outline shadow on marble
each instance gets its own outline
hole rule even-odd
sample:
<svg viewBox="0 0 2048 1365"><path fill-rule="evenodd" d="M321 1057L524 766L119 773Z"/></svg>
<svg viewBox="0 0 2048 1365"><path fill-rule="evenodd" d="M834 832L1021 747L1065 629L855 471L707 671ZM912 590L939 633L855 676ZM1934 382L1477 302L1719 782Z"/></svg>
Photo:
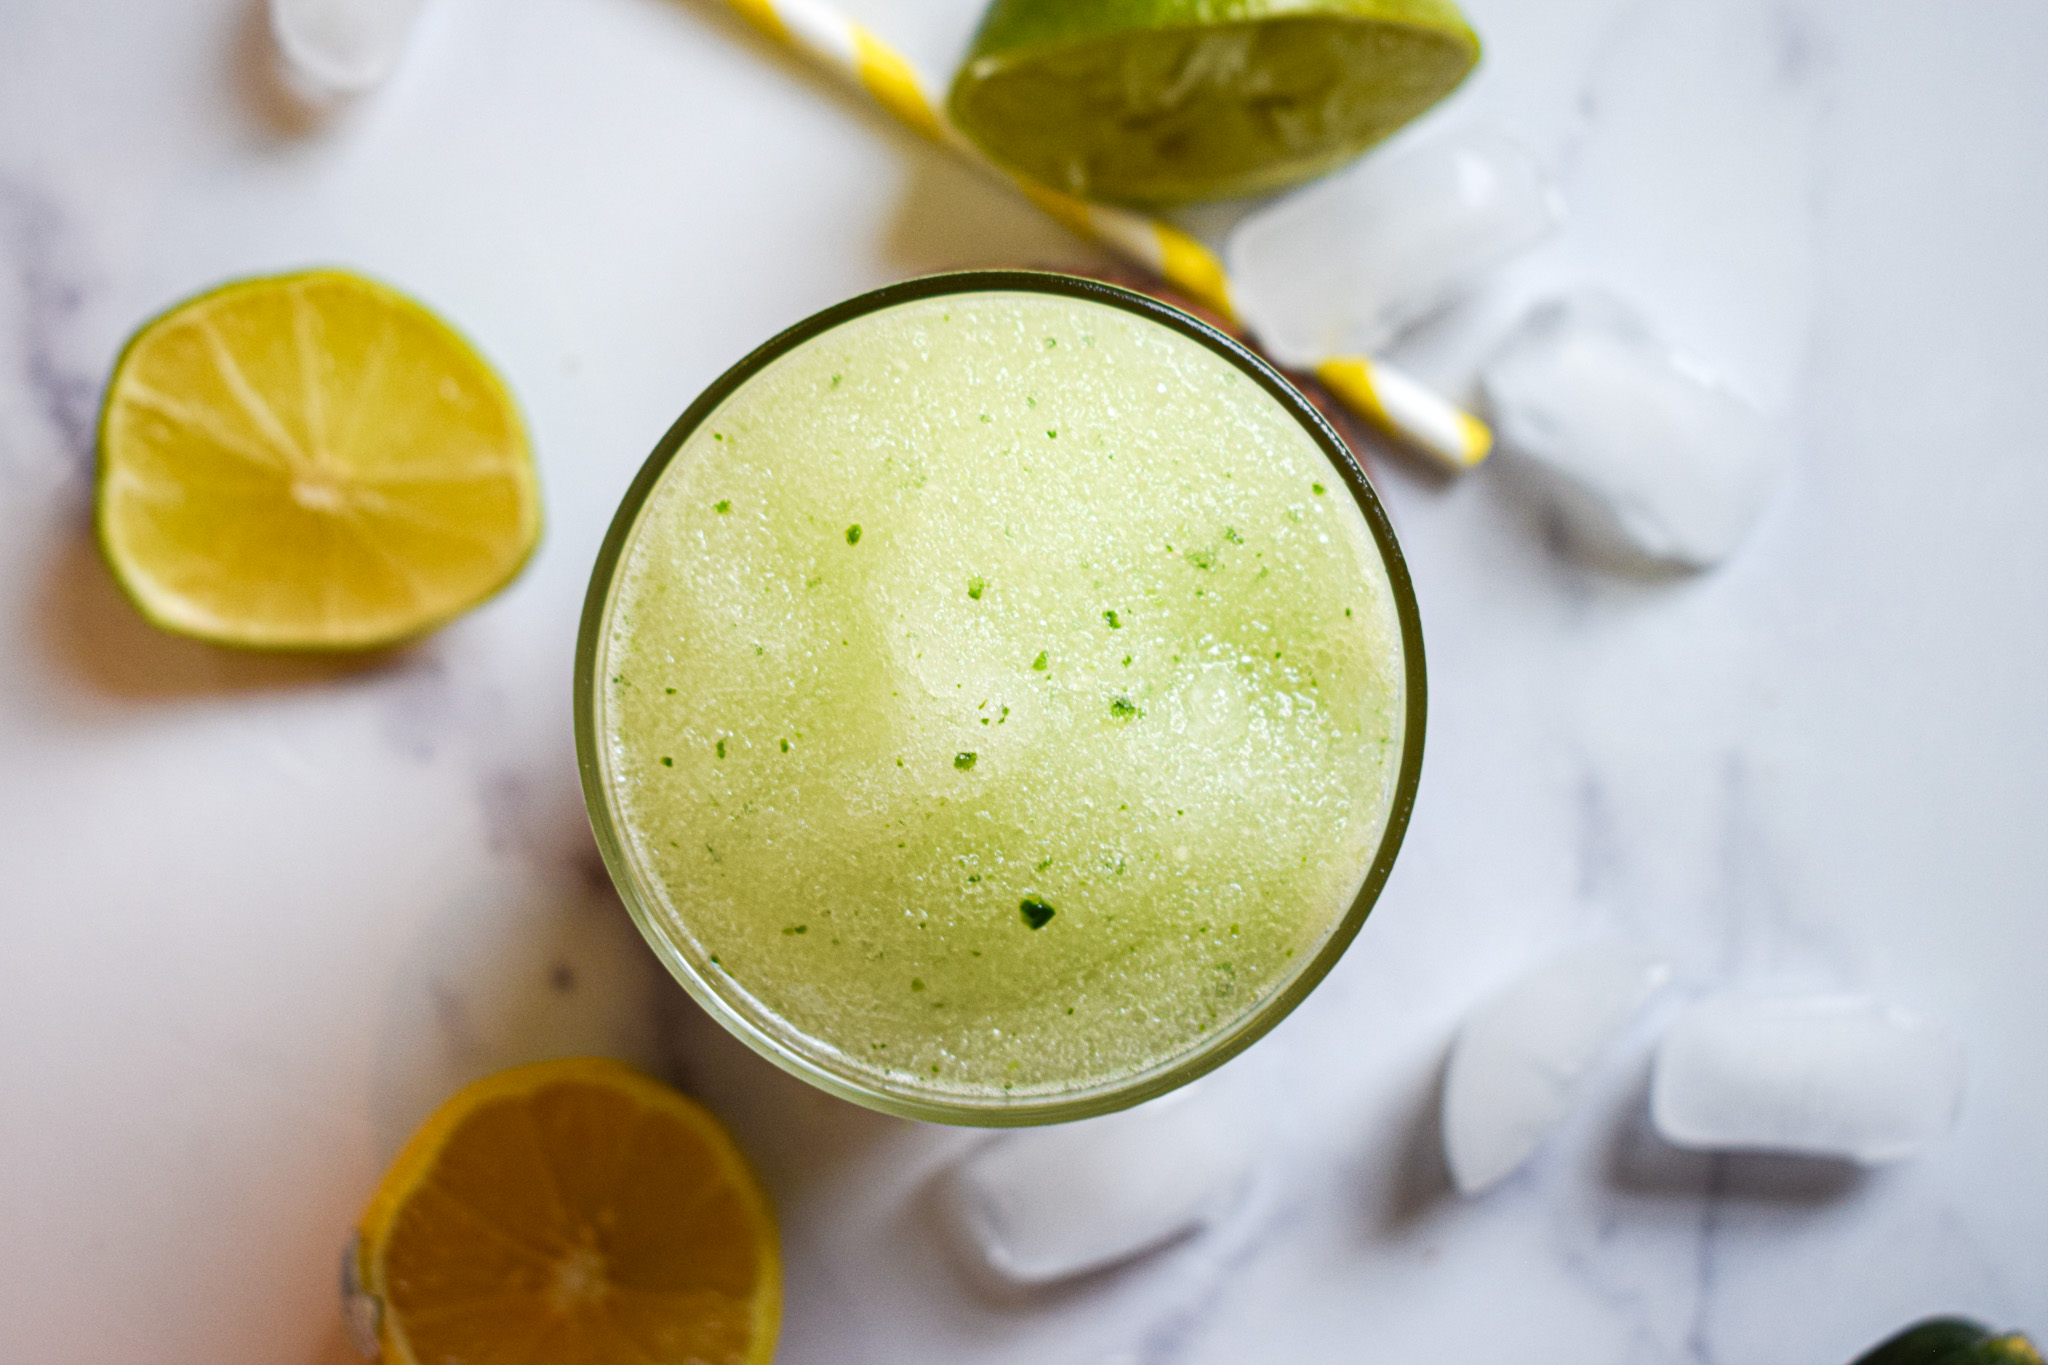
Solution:
<svg viewBox="0 0 2048 1365"><path fill-rule="evenodd" d="M840 1100L782 1070L749 1048L701 1008L649 955L648 961L657 978L652 991L664 1076L685 1092L700 1099L726 1122L781 1204L793 1198L807 1185L831 1180L835 1171L917 1124Z"/></svg>
<svg viewBox="0 0 2048 1365"><path fill-rule="evenodd" d="M920 146L908 162L900 195L879 246L889 265L907 276L963 269L1035 268L1098 274L1114 268L1112 258L1055 223L1013 189L951 154Z"/></svg>
<svg viewBox="0 0 2048 1365"><path fill-rule="evenodd" d="M1373 1231L1379 1239L1402 1239L1452 1202L1456 1192L1445 1156L1441 1116L1443 1092L1449 1057L1447 1047L1443 1058L1427 1073L1428 1077L1384 1153L1390 1175L1373 1220Z"/></svg>
<svg viewBox="0 0 2048 1365"><path fill-rule="evenodd" d="M372 1128L377 1162L387 1162L422 1121L461 1086L509 1067L567 1056L607 1055L658 1073L662 1055L656 994L666 983L610 887L596 888L570 868L545 875L526 865L507 863L443 896L391 950L388 986L380 1003L370 1082Z"/></svg>
<svg viewBox="0 0 2048 1365"><path fill-rule="evenodd" d="M1837 1159L1762 1152L1710 1152L1680 1148L1665 1141L1653 1128L1648 1101L1648 1068L1615 1119L1602 1165L1605 1181L1619 1193L1648 1198L1710 1198L1789 1208L1818 1208L1847 1200L1869 1184L1875 1174L1870 1169Z"/></svg>
<svg viewBox="0 0 2048 1365"><path fill-rule="evenodd" d="M273 138L294 141L320 132L332 123L345 105L342 100L315 100L294 88L287 63L270 32L267 0L250 0L244 4L226 60L230 85L244 110Z"/></svg>
<svg viewBox="0 0 2048 1365"><path fill-rule="evenodd" d="M1645 589L1675 588L1696 581L1712 570L1699 570L1639 555L1619 544L1594 543L1573 531L1537 465L1508 448L1500 448L1489 461L1497 493L1516 509L1517 517L1527 525L1530 534L1567 572L1592 573ZM1480 415L1492 422L1493 413L1482 411Z"/></svg>
<svg viewBox="0 0 2048 1365"><path fill-rule="evenodd" d="M88 530L67 539L51 558L38 589L32 616L35 637L48 657L67 675L108 696L137 701L164 701L320 685L345 678L391 672L403 667L415 652L410 645L346 655L268 653L229 649L171 635L149 624L117 586Z"/></svg>

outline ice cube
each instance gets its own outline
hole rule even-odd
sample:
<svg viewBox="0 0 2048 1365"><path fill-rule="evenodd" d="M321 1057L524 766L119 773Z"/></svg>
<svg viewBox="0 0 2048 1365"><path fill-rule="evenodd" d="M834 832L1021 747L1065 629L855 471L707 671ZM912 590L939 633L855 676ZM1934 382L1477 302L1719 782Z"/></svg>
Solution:
<svg viewBox="0 0 2048 1365"><path fill-rule="evenodd" d="M1472 1012L1461 1027L1447 1066L1442 1104L1442 1130L1446 1157L1458 1190L1475 1194L1515 1170L1568 1111L1582 1080L1632 1018L1671 977L1671 966L1644 946L1606 942L1571 951L1515 981Z"/></svg>
<svg viewBox="0 0 2048 1365"><path fill-rule="evenodd" d="M1531 153L1500 132L1479 127L1414 147L1369 157L1350 170L1326 179L1241 219L1226 241L1234 300L1261 344L1288 364L1306 367L1334 355L1377 351L1402 330L1452 301L1480 274L1548 236L1563 217L1562 201Z"/></svg>
<svg viewBox="0 0 2048 1365"><path fill-rule="evenodd" d="M269 0L270 23L274 39L296 74L319 93L345 94L366 91L381 82L396 64L425 0Z"/></svg>
<svg viewBox="0 0 2048 1365"><path fill-rule="evenodd" d="M1253 1106L1219 1088L1191 1087L1118 1114L1005 1134L974 1150L951 1171L942 1189L947 1212L965 1241L997 1276L1022 1285L1048 1283L1125 1261L1206 1225L1228 1211L1246 1187L1266 1132Z"/></svg>
<svg viewBox="0 0 2048 1365"><path fill-rule="evenodd" d="M1718 563L1738 546L1771 498L1789 461L1785 435L1707 367L1661 343L1628 306L1604 293L1588 290L1538 306L1517 325L1485 366L1481 380L1500 444L1541 472L1572 530L1590 549L1698 568Z"/></svg>
<svg viewBox="0 0 2048 1365"><path fill-rule="evenodd" d="M1651 1100L1653 1122L1665 1140L1692 1148L1786 1151L1876 1164L1910 1156L1951 1129L1960 1111L1965 1069L1962 1045L1946 1027L1897 1007L1862 996L1764 997L1726 994L1696 1002L1674 1022L1656 1049Z"/></svg>

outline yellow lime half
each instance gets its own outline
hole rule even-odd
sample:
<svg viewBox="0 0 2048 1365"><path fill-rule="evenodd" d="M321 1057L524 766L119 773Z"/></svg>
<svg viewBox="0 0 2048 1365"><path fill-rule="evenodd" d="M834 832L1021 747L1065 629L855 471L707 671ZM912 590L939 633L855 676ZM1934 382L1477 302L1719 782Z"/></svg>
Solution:
<svg viewBox="0 0 2048 1365"><path fill-rule="evenodd" d="M1156 206L1267 193L1322 174L1359 154L1423 112L1458 84L1479 59L1479 41L1451 0L994 0L952 87L948 104L953 121L997 162L1021 175L1081 197Z"/></svg>
<svg viewBox="0 0 2048 1365"><path fill-rule="evenodd" d="M351 1297L369 1305L363 1332L376 1341L384 1365L442 1365L446 1362L576 1362L580 1365L767 1365L773 1356L781 1308L781 1270L775 1225L767 1200L729 1135L707 1112L674 1090L609 1059L581 1058L522 1067L478 1082L450 1099L409 1142L382 1181L361 1223L349 1270Z"/></svg>
<svg viewBox="0 0 2048 1365"><path fill-rule="evenodd" d="M143 327L127 344L110 380L100 422L97 522L101 546L116 577L147 618L167 631L252 648L333 650L380 646L426 631L484 600L513 578L538 539L541 507L528 438L506 385L462 337L421 305L381 284L348 273L328 270L234 282L178 306Z"/></svg>

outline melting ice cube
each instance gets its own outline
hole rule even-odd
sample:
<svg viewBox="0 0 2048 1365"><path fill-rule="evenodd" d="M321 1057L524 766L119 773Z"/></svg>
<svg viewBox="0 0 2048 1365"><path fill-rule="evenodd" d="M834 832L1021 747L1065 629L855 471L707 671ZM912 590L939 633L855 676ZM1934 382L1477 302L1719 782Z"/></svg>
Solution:
<svg viewBox="0 0 2048 1365"><path fill-rule="evenodd" d="M1481 380L1500 442L1542 471L1573 530L1593 548L1693 567L1715 564L1735 549L1765 507L1788 461L1784 434L1704 366L1660 343L1628 307L1604 293L1587 291L1537 307L1512 332L1485 367Z"/></svg>
<svg viewBox="0 0 2048 1365"><path fill-rule="evenodd" d="M1575 950L1517 980L1466 1017L1447 1066L1442 1108L1442 1126L1446 1157L1458 1189L1468 1195L1480 1191L1517 1169L1568 1110L1582 1079L1637 1012L1671 976L1670 966L1645 948L1623 944L1601 944Z"/></svg>
<svg viewBox="0 0 2048 1365"><path fill-rule="evenodd" d="M366 91L381 82L395 65L425 0L269 0L270 23L276 43L296 72L319 91L342 94Z"/></svg>
<svg viewBox="0 0 2048 1365"><path fill-rule="evenodd" d="M1480 274L1546 237L1563 218L1562 201L1531 154L1500 132L1481 128L1368 159L1244 218L1227 238L1226 253L1236 303L1263 345L1290 364L1306 366L1333 355L1376 351L1402 330L1449 303Z"/></svg>
<svg viewBox="0 0 2048 1365"><path fill-rule="evenodd" d="M1043 1284L1114 1264L1173 1240L1218 1218L1233 1205L1247 1183L1264 1136L1263 1126L1249 1106L1220 1089L1192 1087L1119 1114L1006 1134L973 1151L951 1172L943 1191L949 1215L991 1271L1015 1283Z"/></svg>
<svg viewBox="0 0 2048 1365"><path fill-rule="evenodd" d="M1966 1066L1960 1041L1945 1027L1897 1007L1858 996L1760 997L1729 994L1702 999L1677 1019L1658 1045L1652 1085L1652 1118L1659 1133L1675 1144L1693 1148L1771 1150L1836 1157L1873 1165L1910 1156L1951 1129L1959 1113Z"/></svg>

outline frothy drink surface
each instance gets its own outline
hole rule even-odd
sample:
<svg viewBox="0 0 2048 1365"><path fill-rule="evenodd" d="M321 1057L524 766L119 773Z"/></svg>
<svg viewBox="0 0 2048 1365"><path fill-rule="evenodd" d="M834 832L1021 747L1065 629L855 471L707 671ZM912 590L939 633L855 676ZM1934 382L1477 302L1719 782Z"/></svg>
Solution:
<svg viewBox="0 0 2048 1365"><path fill-rule="evenodd" d="M687 441L642 511L620 566L599 665L607 784L628 845L668 932L720 991L780 1020L843 1069L939 1095L1049 1095L1090 1088L1171 1060L1241 1018L1288 981L1350 907L1380 840L1399 768L1404 700L1400 634L1387 574L1363 517L1326 456L1277 401L1224 359L1174 330L1107 305L1018 291L930 298L865 315L801 344L746 382Z"/></svg>

